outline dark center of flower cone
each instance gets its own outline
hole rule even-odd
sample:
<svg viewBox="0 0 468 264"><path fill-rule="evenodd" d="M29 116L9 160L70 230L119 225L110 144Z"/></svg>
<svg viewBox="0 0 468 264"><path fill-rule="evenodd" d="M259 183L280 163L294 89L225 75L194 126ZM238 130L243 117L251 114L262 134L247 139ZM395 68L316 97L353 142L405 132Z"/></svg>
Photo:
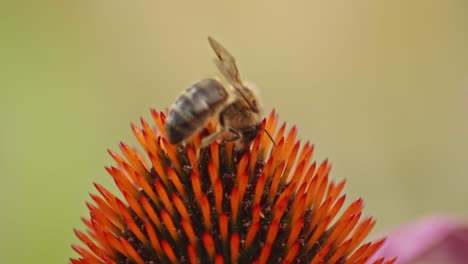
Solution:
<svg viewBox="0 0 468 264"><path fill-rule="evenodd" d="M345 199L341 194L345 181L335 183L328 178L331 167L326 160L318 165L312 161L313 145L307 143L302 145L296 137L297 131L294 127L288 131L283 123L276 132L278 118L274 111L262 122L260 130L248 149L237 151L232 143L223 144L213 143L196 155L201 139L213 131L211 124L183 145L170 145L164 137L164 114L152 110L152 116L156 125L156 130L142 119L142 128L131 127L145 152L147 159L123 143L120 147L124 157L110 151L118 166L107 168L124 198L119 198L100 185L95 184L100 195L91 195L94 204L88 203L91 218L83 220L88 228L87 233L75 230L77 236L86 246L73 245L73 249L80 254L78 258L71 259L71 263L301 263L365 263L384 242L383 240L361 244L376 222L370 218L361 219L362 200L355 201L338 216ZM388 260L380 259L373 263L393 263L395 259ZM274 145L265 130L273 135Z"/></svg>

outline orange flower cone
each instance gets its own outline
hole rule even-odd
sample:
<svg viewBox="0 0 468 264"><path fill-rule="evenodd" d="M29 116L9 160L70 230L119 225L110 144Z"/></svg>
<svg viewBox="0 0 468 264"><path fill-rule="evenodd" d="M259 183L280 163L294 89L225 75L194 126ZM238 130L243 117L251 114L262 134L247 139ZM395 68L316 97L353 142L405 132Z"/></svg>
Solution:
<svg viewBox="0 0 468 264"><path fill-rule="evenodd" d="M297 128L287 129L284 123L277 129L278 118L274 111L264 120L260 131L248 150L240 153L235 150L232 143L220 144L215 142L201 152L197 160L196 155L201 139L213 131L212 126L208 126L183 146L170 145L165 138L164 131L165 115L152 109L152 116L156 125L155 130L142 118L140 128L132 126L133 131L144 151L145 157L123 143L119 146L123 155L109 151L118 166L106 168L122 194L114 194L98 184L94 184L100 195L90 195L94 203L88 203L90 218L83 220L87 227L86 233L75 229L76 235L83 244L72 246L79 256L71 259L71 263L309 263L365 263L383 243L384 239L374 242L362 243L375 224L374 219L362 217L363 200L354 201L348 208L341 210L346 196L341 193L346 181L336 182L329 179L330 165L327 160L318 164L311 159L315 147L308 143L303 144L296 138ZM372 263L393 263L395 259L387 260L379 259ZM276 144L265 134L265 129L271 133Z"/></svg>

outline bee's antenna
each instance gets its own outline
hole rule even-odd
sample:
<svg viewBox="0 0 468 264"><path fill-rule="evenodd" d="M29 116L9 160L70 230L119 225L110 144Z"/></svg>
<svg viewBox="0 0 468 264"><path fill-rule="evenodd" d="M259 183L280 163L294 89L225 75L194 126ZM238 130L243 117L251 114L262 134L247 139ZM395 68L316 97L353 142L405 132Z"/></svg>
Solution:
<svg viewBox="0 0 468 264"><path fill-rule="evenodd" d="M270 139L274 146L276 147L277 146L274 139L273 139L271 135L268 131L268 130L265 129L264 131Z"/></svg>

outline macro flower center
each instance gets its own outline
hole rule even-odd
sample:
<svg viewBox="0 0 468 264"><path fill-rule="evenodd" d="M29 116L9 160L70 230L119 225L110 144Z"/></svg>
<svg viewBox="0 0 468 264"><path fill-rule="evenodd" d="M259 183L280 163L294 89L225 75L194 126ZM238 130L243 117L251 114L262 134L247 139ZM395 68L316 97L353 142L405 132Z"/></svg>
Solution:
<svg viewBox="0 0 468 264"><path fill-rule="evenodd" d="M384 240L362 243L376 222L370 217L362 218L363 203L361 199L355 201L340 214L346 196L341 192L345 184L344 180L337 183L329 179L330 165L327 160L319 163L312 160L314 146L309 143L302 144L297 135L297 128L287 129L284 123L277 128L278 117L274 110L261 124L260 129L249 148L238 151L233 143L211 143L208 147L200 149L201 140L213 131L211 123L184 144L170 145L164 135L165 114L152 110L152 116L155 128L142 119L140 129L133 124L132 129L142 148L144 155L123 143L119 146L123 155L109 151L118 166L105 168L113 178L122 195L115 195L99 184L95 184L100 195L91 195L94 203L88 203L91 218L83 220L88 228L87 233L75 230L76 235L87 247L73 246L80 256L70 261L74 263L310 263L365 263L382 244ZM373 263L393 263L394 259L390 260L379 259ZM268 137L264 130L269 131L273 138Z"/></svg>

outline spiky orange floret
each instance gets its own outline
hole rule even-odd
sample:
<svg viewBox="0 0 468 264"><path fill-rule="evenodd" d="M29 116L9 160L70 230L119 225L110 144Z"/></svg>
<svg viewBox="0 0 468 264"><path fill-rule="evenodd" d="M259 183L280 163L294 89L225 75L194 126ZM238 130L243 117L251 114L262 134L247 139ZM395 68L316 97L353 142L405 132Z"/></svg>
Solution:
<svg viewBox="0 0 468 264"><path fill-rule="evenodd" d="M147 160L126 144L119 144L123 157L114 152L108 151L118 166L106 168L122 194L123 199L119 198L100 185L94 184L100 195L90 195L95 204L88 203L91 218L83 220L88 228L87 234L76 230L76 235L86 246L75 245L71 247L80 255L70 263L166 263L170 262L191 263L365 263L384 242L383 240L361 244L376 222L370 218L361 219L362 200L355 201L335 220L345 200L345 195L340 195L346 181L336 182L328 180L331 166L327 160L319 164L312 160L314 146L308 143L302 145L296 137L298 130L294 127L288 131L284 123L275 133L278 118L274 111L263 122L260 131L248 150L241 152L236 151L231 143L225 144L212 143L208 148L201 150L200 157L195 156L201 139L213 130L210 125L183 146L176 146L168 143L164 134L165 115L152 109L152 116L156 125L154 129L141 118L142 129L132 124L132 129L147 156ZM380 259L373 263L392 263L396 260ZM265 133L265 129L273 135L275 145Z"/></svg>

